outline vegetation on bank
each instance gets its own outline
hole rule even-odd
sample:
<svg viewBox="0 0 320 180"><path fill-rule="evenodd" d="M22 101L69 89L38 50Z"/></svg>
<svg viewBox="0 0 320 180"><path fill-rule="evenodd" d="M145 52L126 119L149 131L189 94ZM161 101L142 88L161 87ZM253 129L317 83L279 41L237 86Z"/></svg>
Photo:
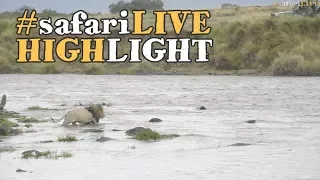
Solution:
<svg viewBox="0 0 320 180"><path fill-rule="evenodd" d="M207 63L187 63L169 64L164 62L154 63L144 61L141 63L106 63L102 64L98 63L83 64L79 62L68 63L62 62L58 58L56 63L50 64L38 63L40 64L20 64L16 63L17 53L18 49L15 39L17 38L15 26L17 16L22 15L17 12L8 12L0 14L0 73L33 73L48 74L63 73L108 74L245 74L255 74L278 75L282 76L291 75L320 75L320 18L294 17L288 17L270 18L271 12L276 12L290 9L290 7L264 6L266 7L241 7L221 9L215 9L210 12L212 16L207 24L213 28L211 34L200 38L214 38L214 47L209 48L209 56L211 61ZM130 45L124 40L119 45L119 56L129 52ZM118 14L98 14L90 14L89 18L105 18L118 17ZM154 23L154 16L149 12L144 19L144 26L146 27ZM188 21L185 25L182 37L190 37L191 21ZM58 13L50 10L51 16L58 17L70 17L70 15ZM173 33L171 24L167 23L167 29L171 32L165 37L178 37ZM197 57L197 53L196 48L192 48L190 55L193 58ZM45 17L48 15L49 9L39 15ZM137 38L137 36L127 36L123 39L132 38ZM34 31L32 37L37 37L36 31ZM59 39L64 37L52 36ZM144 40L151 36L144 36ZM129 16L130 21L133 16ZM42 44L41 49L44 48Z"/></svg>

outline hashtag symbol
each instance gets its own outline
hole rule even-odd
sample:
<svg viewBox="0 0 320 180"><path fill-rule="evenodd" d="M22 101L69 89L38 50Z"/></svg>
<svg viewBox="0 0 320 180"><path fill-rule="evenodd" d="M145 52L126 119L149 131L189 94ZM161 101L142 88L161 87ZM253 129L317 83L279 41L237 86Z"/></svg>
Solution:
<svg viewBox="0 0 320 180"><path fill-rule="evenodd" d="M28 17L28 10L25 10L23 17L18 17L17 20L18 22L16 26L17 30L17 34L20 35L21 35L23 29L27 29L26 30L25 34L28 35L30 34L30 29L32 28L36 28L37 26L38 25L33 23L38 21L38 18L36 16L36 12L34 9L31 13L31 16Z"/></svg>

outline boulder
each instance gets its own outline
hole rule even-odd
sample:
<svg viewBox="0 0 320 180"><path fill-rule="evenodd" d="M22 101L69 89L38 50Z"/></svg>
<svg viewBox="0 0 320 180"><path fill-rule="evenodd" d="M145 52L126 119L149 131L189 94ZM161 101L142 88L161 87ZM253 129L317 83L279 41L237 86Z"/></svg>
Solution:
<svg viewBox="0 0 320 180"><path fill-rule="evenodd" d="M5 124L1 126L0 129L0 136L6 136L12 133L13 133L13 129L9 126Z"/></svg>
<svg viewBox="0 0 320 180"><path fill-rule="evenodd" d="M6 95L3 95L1 101L0 106L0 110L4 110L3 109L6 104Z"/></svg>
<svg viewBox="0 0 320 180"><path fill-rule="evenodd" d="M256 120L247 120L246 123L253 124L257 123L256 122Z"/></svg>
<svg viewBox="0 0 320 180"><path fill-rule="evenodd" d="M108 137L101 137L96 140L96 141L100 142L104 142L112 140L114 140Z"/></svg>
<svg viewBox="0 0 320 180"><path fill-rule="evenodd" d="M12 135L18 135L23 133L23 131L19 129L12 129Z"/></svg>
<svg viewBox="0 0 320 180"><path fill-rule="evenodd" d="M139 127L135 127L135 128L128 130L124 133L126 133L126 135L130 136L134 136L143 131L148 129L150 128Z"/></svg>
<svg viewBox="0 0 320 180"><path fill-rule="evenodd" d="M39 143L51 143L55 142L51 140L48 140L44 141L39 141Z"/></svg>
<svg viewBox="0 0 320 180"><path fill-rule="evenodd" d="M22 152L23 157L24 156L28 156L33 157L40 156L41 154L42 153L36 150L30 150Z"/></svg>
<svg viewBox="0 0 320 180"><path fill-rule="evenodd" d="M151 118L153 119L150 120L148 121L153 123L156 122L162 122L162 120L158 118Z"/></svg>
<svg viewBox="0 0 320 180"><path fill-rule="evenodd" d="M85 129L87 130L83 130L82 133L91 133L89 132L94 133L100 133L105 131L102 129Z"/></svg>
<svg viewBox="0 0 320 180"><path fill-rule="evenodd" d="M205 110L208 109L204 106L201 106L197 109L201 110Z"/></svg>
<svg viewBox="0 0 320 180"><path fill-rule="evenodd" d="M21 169L17 169L16 172L28 172L26 171Z"/></svg>
<svg viewBox="0 0 320 180"><path fill-rule="evenodd" d="M237 143L229 145L230 146L250 146L252 144L246 143Z"/></svg>

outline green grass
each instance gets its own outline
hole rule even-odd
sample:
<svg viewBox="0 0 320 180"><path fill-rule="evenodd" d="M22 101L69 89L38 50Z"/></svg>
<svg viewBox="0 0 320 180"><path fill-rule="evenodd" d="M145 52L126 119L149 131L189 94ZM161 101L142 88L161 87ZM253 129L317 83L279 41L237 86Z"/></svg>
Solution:
<svg viewBox="0 0 320 180"><path fill-rule="evenodd" d="M73 154L69 152L64 152L58 153L55 151L48 151L50 150L42 152L41 152L33 154L34 153L29 153L23 154L22 159L28 159L33 158L37 159L41 158L48 159L54 159L65 158L69 158L73 156Z"/></svg>
<svg viewBox="0 0 320 180"><path fill-rule="evenodd" d="M136 140L143 141L156 141L161 140L172 139L180 136L178 135L173 134L171 135L163 135L153 130L149 129L146 129L140 132L134 137Z"/></svg>
<svg viewBox="0 0 320 180"><path fill-rule="evenodd" d="M32 123L44 123L48 121L44 120L40 120L36 118L32 117L20 117L20 118L16 120L20 123L29 123L27 124Z"/></svg>
<svg viewBox="0 0 320 180"><path fill-rule="evenodd" d="M68 136L58 137L57 141L62 142L69 142L78 141L76 137L74 136L66 135Z"/></svg>
<svg viewBox="0 0 320 180"><path fill-rule="evenodd" d="M8 112L4 113L0 112L0 119L4 119L15 118L20 118L21 117L18 113L12 112Z"/></svg>
<svg viewBox="0 0 320 180"><path fill-rule="evenodd" d="M10 121L6 119L0 119L0 128L2 125L6 125L10 127L17 127L20 126L16 123Z"/></svg>
<svg viewBox="0 0 320 180"><path fill-rule="evenodd" d="M138 133L135 137L135 139L143 141L154 140L159 140L161 139L161 135L158 132L150 130L151 129L147 129L145 130L144 130Z"/></svg>
<svg viewBox="0 0 320 180"><path fill-rule="evenodd" d="M0 146L0 153L10 152L14 152L16 149L10 146Z"/></svg>
<svg viewBox="0 0 320 180"><path fill-rule="evenodd" d="M61 109L48 108L37 106L31 106L27 108L29 109L28 110L34 111L38 111L42 110L47 111L57 111Z"/></svg>

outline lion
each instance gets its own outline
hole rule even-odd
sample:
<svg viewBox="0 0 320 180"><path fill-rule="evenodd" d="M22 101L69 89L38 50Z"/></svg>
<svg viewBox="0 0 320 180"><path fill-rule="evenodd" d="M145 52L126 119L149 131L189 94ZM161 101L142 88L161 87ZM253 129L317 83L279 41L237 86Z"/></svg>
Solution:
<svg viewBox="0 0 320 180"><path fill-rule="evenodd" d="M62 126L68 126L71 124L75 126L76 124L77 126L77 122L81 124L88 124L92 123L95 124L99 123L99 121L100 119L105 117L103 106L100 104L92 104L87 107L83 108L75 109L72 110L67 112L63 117L58 120L53 120L55 119L51 118L52 121L56 123L62 121L60 120L64 119Z"/></svg>

